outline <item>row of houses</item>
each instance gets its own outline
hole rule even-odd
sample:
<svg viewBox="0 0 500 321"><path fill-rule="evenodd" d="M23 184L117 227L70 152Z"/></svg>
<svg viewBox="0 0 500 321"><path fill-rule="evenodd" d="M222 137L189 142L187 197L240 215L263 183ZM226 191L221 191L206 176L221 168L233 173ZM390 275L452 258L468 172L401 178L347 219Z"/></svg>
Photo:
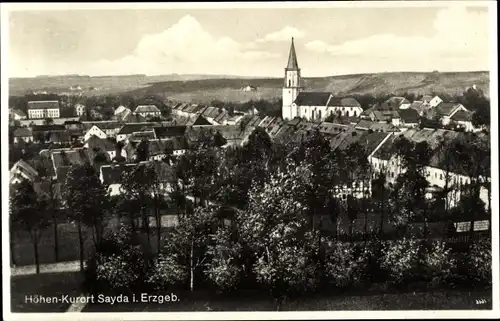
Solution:
<svg viewBox="0 0 500 321"><path fill-rule="evenodd" d="M172 114L179 117L190 118L201 116L206 120L212 125L234 125L238 123L243 117L245 113L236 112L232 115L224 108L205 106L189 103L178 103L173 106L172 110ZM255 114L259 113L254 109L248 113Z"/></svg>
<svg viewBox="0 0 500 321"><path fill-rule="evenodd" d="M9 109L10 119L19 121L24 120L43 120L49 118L56 119L61 117L61 105L59 100L45 100L43 101L29 101L27 104L27 108L28 114L18 109ZM148 105L138 105L133 111L123 106L116 108L114 113L117 120L124 120L131 115L137 115L144 118L157 117L161 117L161 111L156 105L150 104ZM78 103L73 106L73 113L76 117L80 117L86 114L86 106L82 104Z"/></svg>
<svg viewBox="0 0 500 321"><path fill-rule="evenodd" d="M459 103L453 102L445 102L438 96L424 96L419 100L411 102L405 98L396 96L390 98L384 102L375 104L360 114L361 119L368 119L375 122L384 123L389 123L396 127L410 128L414 128L418 126L421 117L432 119L438 118L442 126L450 126L456 129L461 128L467 131L480 131L482 128L477 128L472 125L472 117L473 113Z"/></svg>

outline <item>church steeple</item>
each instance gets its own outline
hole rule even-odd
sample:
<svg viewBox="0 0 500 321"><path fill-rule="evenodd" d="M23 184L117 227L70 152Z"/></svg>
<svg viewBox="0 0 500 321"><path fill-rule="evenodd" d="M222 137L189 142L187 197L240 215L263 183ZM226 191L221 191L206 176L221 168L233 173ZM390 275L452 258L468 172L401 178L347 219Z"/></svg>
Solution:
<svg viewBox="0 0 500 321"><path fill-rule="evenodd" d="M298 115L298 110L296 107L292 106L299 93L301 89L301 80L300 69L298 66L297 58L294 43L294 39L292 38L290 50L289 55L288 63L285 69L284 85L283 89L282 102L282 115L283 119L292 119Z"/></svg>
<svg viewBox="0 0 500 321"><path fill-rule="evenodd" d="M291 44L288 62L286 69L291 70L297 70L299 69L297 59L295 50L294 41L293 36L291 40Z"/></svg>

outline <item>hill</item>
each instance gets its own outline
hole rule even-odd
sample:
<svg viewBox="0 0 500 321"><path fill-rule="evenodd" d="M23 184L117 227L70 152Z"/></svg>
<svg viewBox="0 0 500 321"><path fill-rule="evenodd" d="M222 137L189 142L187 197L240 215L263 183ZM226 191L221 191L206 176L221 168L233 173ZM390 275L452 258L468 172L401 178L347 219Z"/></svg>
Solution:
<svg viewBox="0 0 500 321"><path fill-rule="evenodd" d="M310 91L325 91L340 95L372 93L373 94L396 94L405 92L419 94L431 94L435 92L444 92L451 95L460 94L467 88L475 84L489 96L489 72L435 73L421 73L403 72L397 73L363 74L314 78L305 78L303 82L304 89ZM241 102L253 99L265 99L280 98L282 94L283 79L278 78L244 79L210 79L187 81L171 81L154 83L131 91L134 96L140 96L158 94L176 100L200 102L208 102L212 100L217 100ZM257 91L247 92L241 91L244 86L252 86L257 87Z"/></svg>
<svg viewBox="0 0 500 321"><path fill-rule="evenodd" d="M175 100L199 102L208 102L215 100L241 102L253 99L269 99L281 97L283 78L248 78L220 75L174 75L156 76L132 75L130 76L112 76L100 77L78 76L65 76L9 79L10 95L23 94L28 90L45 90L54 92L67 91L70 86L80 86L85 95L99 95L123 93L129 93L135 96L158 95ZM328 91L338 95L361 94L367 93L376 94L404 93L429 94L436 92L444 92L452 95L461 93L467 88L475 85L481 88L489 97L489 72L480 71L478 72L398 72L371 74L358 74L304 79L304 89L312 91ZM258 90L248 92L242 91L244 86L255 86Z"/></svg>

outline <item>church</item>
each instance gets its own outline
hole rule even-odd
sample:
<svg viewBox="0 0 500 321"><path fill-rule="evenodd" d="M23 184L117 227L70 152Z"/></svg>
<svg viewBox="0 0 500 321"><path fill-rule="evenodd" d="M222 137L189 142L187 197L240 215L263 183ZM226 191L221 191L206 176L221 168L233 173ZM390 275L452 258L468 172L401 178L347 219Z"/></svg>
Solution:
<svg viewBox="0 0 500 321"><path fill-rule="evenodd" d="M334 97L332 93L326 92L303 91L301 75L301 71L298 65L297 57L294 44L294 40L292 37L288 61L285 71L284 84L282 95L282 119L289 120L299 117L312 121L321 121L331 115L351 117L359 117L363 110L358 101L351 97L346 97L342 98Z"/></svg>

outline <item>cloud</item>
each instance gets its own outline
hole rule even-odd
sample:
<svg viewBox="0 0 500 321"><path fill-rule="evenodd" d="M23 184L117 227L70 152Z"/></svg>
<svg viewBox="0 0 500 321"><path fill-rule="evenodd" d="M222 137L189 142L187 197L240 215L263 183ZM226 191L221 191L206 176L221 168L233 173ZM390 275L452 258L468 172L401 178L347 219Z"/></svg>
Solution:
<svg viewBox="0 0 500 321"><path fill-rule="evenodd" d="M87 74L102 74L104 70L108 74L139 73L153 74L172 73L198 73L206 71L208 65L215 73L222 72L232 72L228 69L229 64L234 63L256 62L261 60L279 57L279 54L268 52L264 50L257 50L248 44L241 44L229 37L216 37L207 32L194 17L187 15L169 28L160 33L147 35L140 40L133 52L129 55L116 60L101 60L88 65Z"/></svg>
<svg viewBox="0 0 500 321"><path fill-rule="evenodd" d="M463 7L453 7L438 11L433 24L436 33L430 37L411 37L397 36L393 34L379 34L364 38L356 39L337 45L331 45L319 40L310 41L304 46L309 51L317 53L326 53L338 57L352 57L395 60L399 59L417 62L422 59L435 58L436 62L440 59L474 60L480 61L484 64L488 64L488 14L483 12L472 12Z"/></svg>
<svg viewBox="0 0 500 321"><path fill-rule="evenodd" d="M305 36L305 32L301 31L296 28L289 26L287 26L282 29L276 32L270 33L266 35L262 38L256 40L256 42L260 43L271 42L283 42L290 41L291 37L298 38L302 38Z"/></svg>

